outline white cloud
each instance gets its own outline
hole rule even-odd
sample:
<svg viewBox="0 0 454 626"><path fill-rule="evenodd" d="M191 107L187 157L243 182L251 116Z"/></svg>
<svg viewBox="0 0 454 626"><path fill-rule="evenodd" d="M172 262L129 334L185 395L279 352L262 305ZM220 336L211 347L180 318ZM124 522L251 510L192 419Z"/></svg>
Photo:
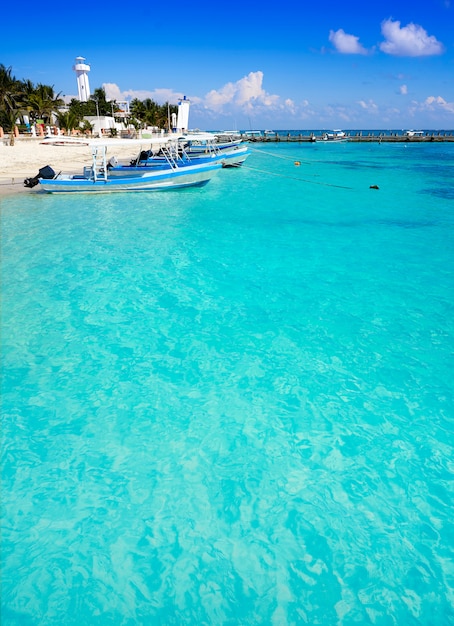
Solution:
<svg viewBox="0 0 454 626"><path fill-rule="evenodd" d="M452 123L454 112L454 102L448 102L440 96L429 96L423 102L412 101L408 111L411 116L425 114L429 115L431 119L436 121L438 125L446 123L451 125Z"/></svg>
<svg viewBox="0 0 454 626"><path fill-rule="evenodd" d="M230 82L216 90L212 90L202 97L187 94L193 107L192 111L195 116L203 114L212 118L221 115L235 115L239 114L254 115L282 114L287 115L297 115L299 108L292 99L283 100L280 96L268 93L263 87L263 71L252 72L235 82ZM160 88L152 91L144 90L122 90L114 83L104 83L103 86L108 100L127 100L136 98L142 101L149 98L160 104L167 102L174 104L182 97L183 93L177 93L171 89Z"/></svg>
<svg viewBox="0 0 454 626"><path fill-rule="evenodd" d="M326 121L331 125L333 122L337 125L339 121L343 121L347 123L350 123L352 119L351 115L352 113L352 108L341 105L329 105L322 108L317 115L319 116L322 123Z"/></svg>
<svg viewBox="0 0 454 626"><path fill-rule="evenodd" d="M449 113L454 113L454 102L448 102L444 100L441 96L428 96L422 104L422 108L432 111L442 110Z"/></svg>
<svg viewBox="0 0 454 626"><path fill-rule="evenodd" d="M411 23L401 28L400 21L395 21L389 19L382 22L381 29L382 33L386 40L380 44L380 49L385 53L396 56L406 56L413 57L437 55L442 53L444 49L442 44L433 36L429 36L425 30L421 26Z"/></svg>
<svg viewBox="0 0 454 626"><path fill-rule="evenodd" d="M363 55L367 54L367 50L359 43L359 37L345 33L343 29L340 29L336 31L330 30L329 41L333 44L337 51L343 54L359 54Z"/></svg>
<svg viewBox="0 0 454 626"><path fill-rule="evenodd" d="M367 102L363 100L359 100L358 103L362 109L363 109L370 113L376 114L378 111L378 107L371 99Z"/></svg>
<svg viewBox="0 0 454 626"><path fill-rule="evenodd" d="M263 72L250 72L248 75L236 82L235 97L237 104L243 105L254 100L266 100L266 94L262 87L263 77Z"/></svg>
<svg viewBox="0 0 454 626"><path fill-rule="evenodd" d="M295 120L300 119L305 121L310 120L317 116L317 112L308 100L304 99L298 108L292 101L288 100L285 101L286 106L290 101L292 106L289 105L287 108L288 112L295 117Z"/></svg>
<svg viewBox="0 0 454 626"><path fill-rule="evenodd" d="M287 98L284 102L284 106L289 113L293 115L297 113L297 108L293 100L289 98ZM307 107L309 103L306 101L304 101L303 105Z"/></svg>
<svg viewBox="0 0 454 626"><path fill-rule="evenodd" d="M120 100L124 100L123 94L118 86L114 83L103 83L102 86L105 92L107 101L114 100L118 101Z"/></svg>
<svg viewBox="0 0 454 626"><path fill-rule="evenodd" d="M449 102L440 96L430 96L423 100L410 102L405 112L391 109L384 105L377 105L374 100L365 98L356 100L356 106L347 105L342 102L326 106L316 106L305 98L297 101L268 93L264 88L264 74L260 70L248 74L236 81L230 82L202 96L187 95L191 103L190 117L193 121L191 127L218 128L226 123L237 125L236 119L244 123L244 119L255 120L254 125L275 127L280 123L282 128L306 128L347 126L355 128L370 128L373 120L399 127L407 117L432 119L448 128L454 120L454 102ZM123 100L130 98L144 99L149 98L161 104L167 101L175 105L183 94L170 89L162 88L151 91L123 91L114 83L104 83L107 99ZM401 95L408 96L408 86L403 82L404 76L400 76L398 91ZM297 125L304 120L306 126Z"/></svg>
<svg viewBox="0 0 454 626"><path fill-rule="evenodd" d="M278 106L280 100L280 96L268 94L263 88L263 71L252 72L234 83L228 83L218 90L212 90L203 98L205 108L218 111L227 105L235 106L244 109L249 110L254 106L259 106L271 108Z"/></svg>
<svg viewBox="0 0 454 626"><path fill-rule="evenodd" d="M146 90L127 90L123 91L114 83L103 83L103 87L105 91L107 100L118 100L134 99L136 98L143 101L148 98L160 104L168 102L171 104L176 104L180 98L182 98L184 94L175 92L174 90L165 88L156 89L152 91ZM201 101L196 97L190 97L191 102Z"/></svg>
<svg viewBox="0 0 454 626"><path fill-rule="evenodd" d="M229 103L233 101L235 94L235 85L232 83L226 83L219 91L214 90L210 91L204 98L205 104L208 108L217 109L221 109L224 105Z"/></svg>

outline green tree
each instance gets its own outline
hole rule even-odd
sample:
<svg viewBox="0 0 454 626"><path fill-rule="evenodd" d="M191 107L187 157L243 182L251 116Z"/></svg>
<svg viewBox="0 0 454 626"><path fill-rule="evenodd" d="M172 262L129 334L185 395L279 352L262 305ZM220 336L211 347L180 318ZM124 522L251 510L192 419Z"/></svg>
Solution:
<svg viewBox="0 0 454 626"><path fill-rule="evenodd" d="M69 136L72 130L79 128L80 118L72 111L70 110L66 112L62 112L57 114L57 119L59 127L66 130Z"/></svg>
<svg viewBox="0 0 454 626"><path fill-rule="evenodd" d="M14 108L17 108L23 94L23 90L21 82L12 75L12 67L7 68L2 64L0 64L0 112L6 112Z"/></svg>
<svg viewBox="0 0 454 626"><path fill-rule="evenodd" d="M160 128L168 128L169 124L169 113L177 112L177 107L166 102L165 104L161 105L150 99L146 99L142 101L135 99L131 101L130 109L131 114L137 118L144 125L156 126Z"/></svg>
<svg viewBox="0 0 454 626"><path fill-rule="evenodd" d="M112 116L112 103L106 100L106 94L104 88L96 88L93 93L90 97L90 102L93 102L94 106L94 112L90 115L97 115L99 109L99 116ZM99 106L96 109L96 103Z"/></svg>
<svg viewBox="0 0 454 626"><path fill-rule="evenodd" d="M12 67L7 68L2 64L0 64L0 125L4 126L6 130L10 132L10 145L14 145L14 128L17 120L24 108L23 101L24 92L22 83L12 74Z"/></svg>
<svg viewBox="0 0 454 626"><path fill-rule="evenodd" d="M173 112L177 112L177 107L172 106L167 102L159 107L158 116L158 121L157 125L162 128L168 128L169 132L171 131L170 122L170 117Z"/></svg>
<svg viewBox="0 0 454 626"><path fill-rule="evenodd" d="M73 98L69 105L69 110L74 114L81 120L86 116L92 115L96 115L96 110L94 102L82 102L75 98ZM94 108L95 112L93 113Z"/></svg>
<svg viewBox="0 0 454 626"><path fill-rule="evenodd" d="M144 102L136 98L131 101L129 109L131 114L132 115L139 119L143 118L145 111L145 107Z"/></svg>
<svg viewBox="0 0 454 626"><path fill-rule="evenodd" d="M5 115L6 126L10 132L9 143L10 147L15 145L15 128L17 124L17 121L21 113L22 109L18 108L11 108Z"/></svg>
<svg viewBox="0 0 454 626"><path fill-rule="evenodd" d="M26 105L32 120L43 119L45 123L51 123L53 114L57 113L58 109L64 105L64 101L60 98L61 93L55 95L53 86L38 84L31 92L26 94Z"/></svg>

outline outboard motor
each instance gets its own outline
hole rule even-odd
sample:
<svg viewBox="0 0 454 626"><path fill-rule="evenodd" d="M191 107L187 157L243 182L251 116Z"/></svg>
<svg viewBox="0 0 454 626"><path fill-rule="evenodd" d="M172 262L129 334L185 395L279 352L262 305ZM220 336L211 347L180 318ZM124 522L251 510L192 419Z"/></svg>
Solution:
<svg viewBox="0 0 454 626"><path fill-rule="evenodd" d="M117 167L118 163L118 159L114 156L112 156L109 160L107 164L107 170Z"/></svg>
<svg viewBox="0 0 454 626"><path fill-rule="evenodd" d="M24 186L28 188L32 188L38 184L40 178L48 180L55 178L55 173L53 169L48 165L39 170L38 174L34 177L26 178L24 181Z"/></svg>
<svg viewBox="0 0 454 626"><path fill-rule="evenodd" d="M143 162L148 160L148 158L152 156L152 151L150 150L146 150L148 151L141 151L139 157L131 160L130 163L131 166L136 166Z"/></svg>

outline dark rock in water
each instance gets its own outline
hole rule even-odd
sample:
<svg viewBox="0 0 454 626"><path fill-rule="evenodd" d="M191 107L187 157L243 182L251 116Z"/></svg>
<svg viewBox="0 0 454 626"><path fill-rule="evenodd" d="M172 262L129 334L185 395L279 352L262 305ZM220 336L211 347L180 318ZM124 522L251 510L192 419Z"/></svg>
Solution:
<svg viewBox="0 0 454 626"><path fill-rule="evenodd" d="M378 191L379 187L378 185L377 185L370 185L370 189L377 189Z"/></svg>

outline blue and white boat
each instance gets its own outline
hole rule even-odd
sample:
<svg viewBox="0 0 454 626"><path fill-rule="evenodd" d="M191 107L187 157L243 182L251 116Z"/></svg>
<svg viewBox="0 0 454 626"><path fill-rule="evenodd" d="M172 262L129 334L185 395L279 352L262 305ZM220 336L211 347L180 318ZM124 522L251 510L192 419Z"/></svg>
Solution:
<svg viewBox="0 0 454 626"><path fill-rule="evenodd" d="M240 167L251 153L249 147L240 141L233 140L229 142L218 143L215 135L208 133L192 133L185 135L180 135L174 142L161 146L157 152L152 150L141 152L138 157L130 162L129 166L156 166L174 159L181 163L187 164L193 162L220 162L223 167Z"/></svg>
<svg viewBox="0 0 454 626"><path fill-rule="evenodd" d="M424 136L424 131L420 130L408 130L403 134L408 138L423 138Z"/></svg>
<svg viewBox="0 0 454 626"><path fill-rule="evenodd" d="M336 129L331 132L326 132L322 135L322 139L325 141L336 142L345 142L349 140L349 138L345 132L345 131L338 129Z"/></svg>
<svg viewBox="0 0 454 626"><path fill-rule="evenodd" d="M221 160L223 167L237 167L242 165L251 152L247 144L237 139L221 140L216 134L212 135L208 133L201 133L197 134L190 134L181 138L180 141L184 142L186 152L191 159L198 155L204 155L212 159L217 159Z"/></svg>
<svg viewBox="0 0 454 626"><path fill-rule="evenodd" d="M218 161L209 162L205 161L186 162L180 159L168 158L156 167L134 167L118 165L115 156L107 161L107 149L118 144L115 140L104 143L92 142L92 165L84 167L82 174L70 174L60 173L50 178L37 177L37 181L43 191L51 193L66 192L103 193L133 191L159 191L206 185L214 174L222 168L222 163ZM158 142L161 147L170 146L173 138L163 138Z"/></svg>

